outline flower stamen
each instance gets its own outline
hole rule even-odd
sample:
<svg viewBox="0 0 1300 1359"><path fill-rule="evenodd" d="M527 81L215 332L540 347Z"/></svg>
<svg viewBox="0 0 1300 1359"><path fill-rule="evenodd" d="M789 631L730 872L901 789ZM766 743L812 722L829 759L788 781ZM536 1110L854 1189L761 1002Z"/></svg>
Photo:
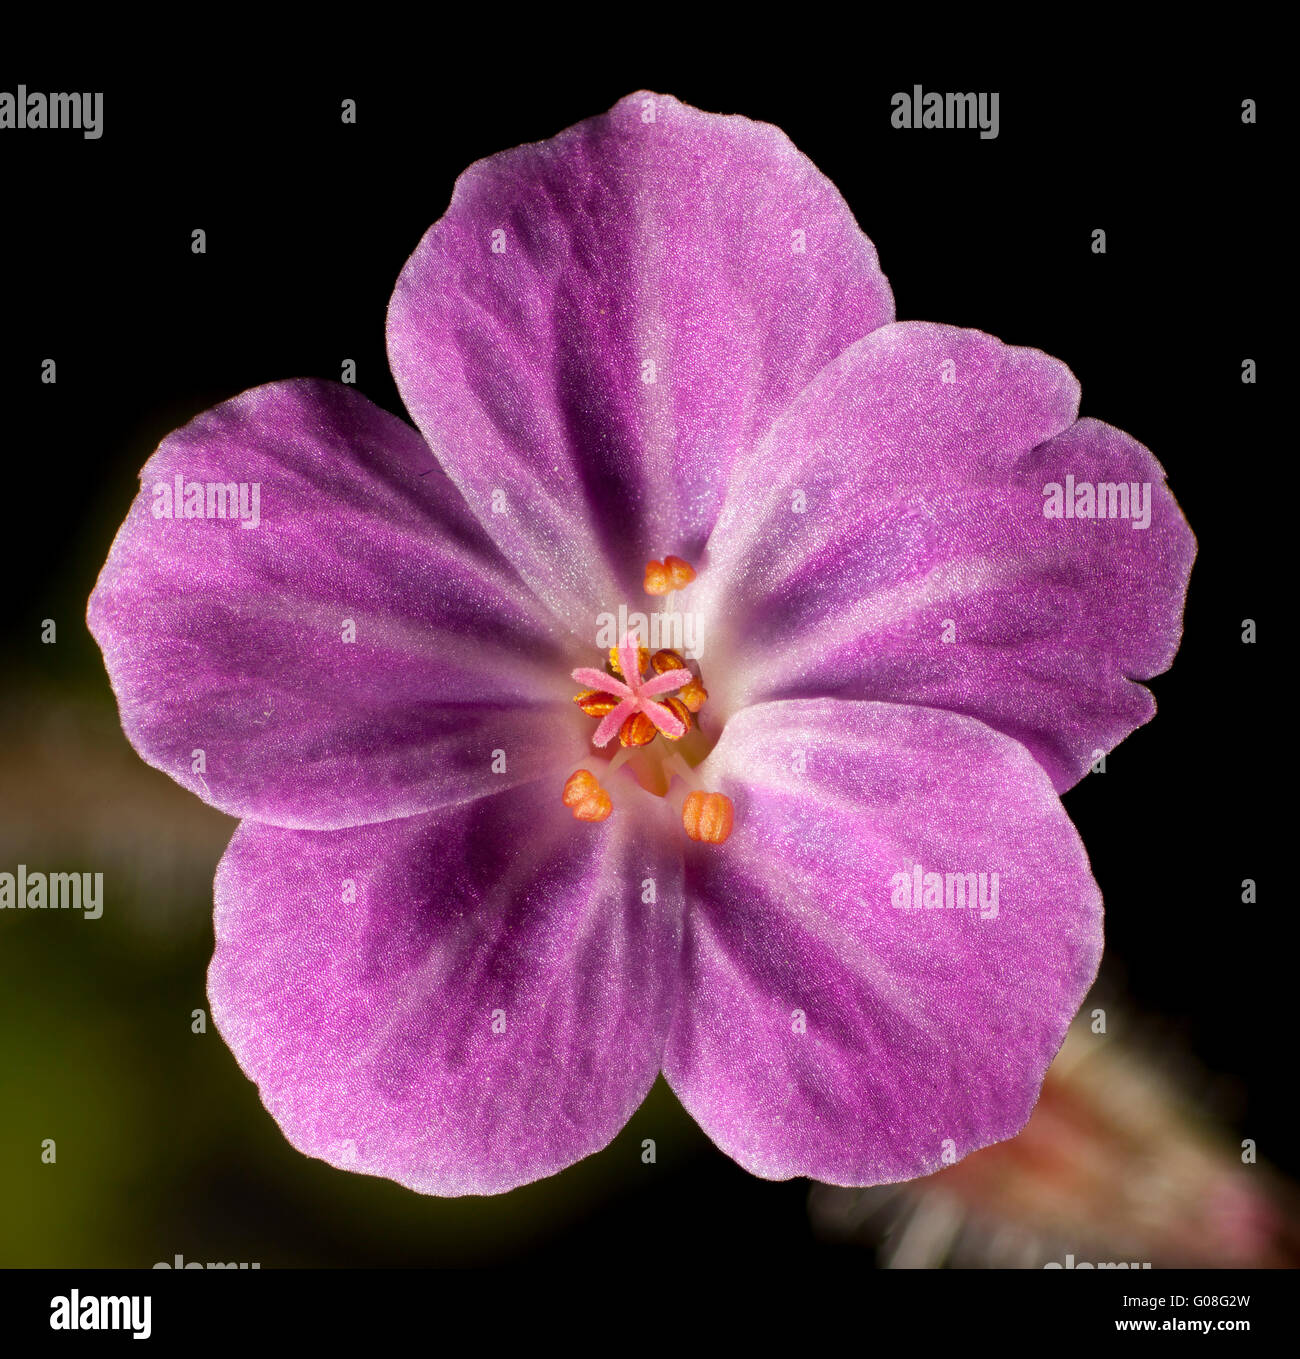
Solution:
<svg viewBox="0 0 1300 1359"><path fill-rule="evenodd" d="M696 726L696 717L708 696L700 677L692 673L681 653L665 648L650 654L632 631L611 651L609 672L583 666L571 672L574 680L588 687L574 697L575 704L599 722L592 739L595 747L604 747L617 735L620 749L609 764L609 775L630 759L645 760L638 752L660 736L677 743ZM691 840L722 845L732 833L734 806L726 795L700 789L695 774L678 749L666 755L661 747L658 761L651 755L651 764L637 772L638 780L649 789L650 770L658 783L670 784L673 777L680 777L689 789L682 808L682 825ZM579 820L602 820L611 814L611 801L589 770L579 770L565 783L564 800ZM650 790L666 795L667 788Z"/></svg>
<svg viewBox="0 0 1300 1359"><path fill-rule="evenodd" d="M695 579L696 573L693 567L680 557L669 555L663 561L651 560L645 567L644 587L647 593L658 596L683 588Z"/></svg>
<svg viewBox="0 0 1300 1359"><path fill-rule="evenodd" d="M734 807L730 799L723 793L695 790L688 793L683 805L682 817L684 829L691 839L700 842L718 844L725 842L732 832L734 818Z"/></svg>
<svg viewBox="0 0 1300 1359"><path fill-rule="evenodd" d="M681 689L677 697L683 705L692 713L697 713L703 708L708 696L707 691L702 682L702 677L697 677Z"/></svg>
<svg viewBox="0 0 1300 1359"><path fill-rule="evenodd" d="M617 705L618 701L617 697L597 690L586 690L574 696L573 702L578 706L589 716L597 718L603 717Z"/></svg>
<svg viewBox="0 0 1300 1359"><path fill-rule="evenodd" d="M625 747L642 747L650 744L654 739L658 730L648 712L640 711L627 718L619 729L620 744Z"/></svg>
<svg viewBox="0 0 1300 1359"><path fill-rule="evenodd" d="M682 726L681 736L673 737L668 733L664 733L668 740L677 740L689 732L694 723L690 710L680 696L671 696L664 699L664 705L678 720Z"/></svg>
<svg viewBox="0 0 1300 1359"><path fill-rule="evenodd" d="M570 808L575 819L582 821L597 822L607 819L612 812L612 803L608 793L604 790L591 772L585 769L579 769L569 776L564 786L562 797L563 804Z"/></svg>
<svg viewBox="0 0 1300 1359"><path fill-rule="evenodd" d="M665 648L654 653L649 662L656 674L661 674L670 670L687 668L687 662L679 653Z"/></svg>

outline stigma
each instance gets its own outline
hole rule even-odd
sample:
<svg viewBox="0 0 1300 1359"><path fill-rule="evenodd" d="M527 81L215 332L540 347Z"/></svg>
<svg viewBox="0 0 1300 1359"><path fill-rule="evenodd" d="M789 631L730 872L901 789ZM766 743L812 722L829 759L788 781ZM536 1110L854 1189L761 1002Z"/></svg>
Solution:
<svg viewBox="0 0 1300 1359"><path fill-rule="evenodd" d="M691 711L683 701L669 696L693 683L695 677L676 653L660 652L649 660L654 674L647 679L641 672L646 662L635 633L627 634L612 657L609 672L583 666L571 672L574 680L587 687L573 701L590 716L600 719L592 743L603 748L617 735L623 747L646 746L660 734L671 740L680 740L691 727Z"/></svg>

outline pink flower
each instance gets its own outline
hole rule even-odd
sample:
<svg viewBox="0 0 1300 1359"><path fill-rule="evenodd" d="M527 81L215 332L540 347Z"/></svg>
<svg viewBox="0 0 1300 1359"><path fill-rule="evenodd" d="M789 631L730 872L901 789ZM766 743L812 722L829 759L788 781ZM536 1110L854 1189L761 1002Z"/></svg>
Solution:
<svg viewBox="0 0 1300 1359"><path fill-rule="evenodd" d="M777 129L641 93L555 138L474 164L402 272L388 311L389 359L419 433L346 387L304 380L258 387L201 415L159 446L89 604L127 732L143 757L242 822L218 870L211 1004L221 1031L293 1145L334 1164L440 1194L493 1193L554 1172L609 1143L662 1073L715 1143L756 1174L860 1185L918 1176L1020 1129L1101 956L1101 897L1057 794L1154 711L1142 684L1172 662L1194 542L1152 454L1121 431L1078 415L1078 384L1062 363L971 330L897 321L877 256L834 189ZM601 637L620 610L647 611L647 596L699 625L698 656L632 627ZM259 487L260 523L250 532L218 513L240 487Z"/></svg>

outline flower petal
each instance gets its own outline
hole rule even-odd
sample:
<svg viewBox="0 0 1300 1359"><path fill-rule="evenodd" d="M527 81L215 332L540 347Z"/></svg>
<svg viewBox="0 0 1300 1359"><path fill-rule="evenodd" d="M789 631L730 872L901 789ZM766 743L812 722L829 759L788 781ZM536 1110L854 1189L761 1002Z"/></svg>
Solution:
<svg viewBox="0 0 1300 1359"><path fill-rule="evenodd" d="M717 1145L756 1175L777 1179L805 1175L833 1184L864 1185L916 1177L1020 1130L1035 1103L1041 1080L1096 972L1102 946L1101 901L1082 847L1044 772L1021 745L970 718L906 705L819 700L764 704L733 717L700 773L706 786L726 792L735 805L734 831L724 847L692 845L687 853L686 963L681 1003L663 1066L673 1090ZM899 873L909 882L917 864L926 873L999 875L995 915L989 877L986 908L901 909L893 904Z"/></svg>
<svg viewBox="0 0 1300 1359"><path fill-rule="evenodd" d="M166 438L142 471L142 485L89 601L88 622L103 651L128 737L144 759L225 812L291 826L333 827L405 815L488 793L565 761L584 733L569 711L571 642L495 551L413 430L343 385L298 380L255 388L204 413ZM195 485L206 517L209 485L246 485L250 513L256 484L259 524L250 530L229 519L156 517L176 479Z"/></svg>
<svg viewBox="0 0 1300 1359"><path fill-rule="evenodd" d="M766 699L828 695L921 703L973 715L1026 743L1063 790L1154 711L1150 693L1138 683L1169 667L1180 637L1182 606L1196 544L1153 456L1128 435L1092 419L1075 422L1078 385L1063 364L1036 351L1008 347L983 333L909 322L885 327L849 351L810 386L754 457L739 465L692 604L706 619L702 632L727 660L709 667L711 704L723 713ZM1067 477L1093 484L1134 485L1150 504L1149 527L1136 527L1137 518L1047 519L1044 487Z"/></svg>
<svg viewBox="0 0 1300 1359"><path fill-rule="evenodd" d="M644 563L669 551L694 559L716 516L734 453L750 447L814 374L852 342L893 317L892 296L874 253L838 192L777 128L747 119L706 114L668 97L640 93L544 142L519 147L476 163L460 177L447 214L428 231L404 269L389 307L388 341L391 366L407 407L477 515L537 594L584 637L594 632L596 612L642 596Z"/></svg>
<svg viewBox="0 0 1300 1359"><path fill-rule="evenodd" d="M667 805L642 795L600 825L576 824L548 779L458 809L333 832L292 831L246 821L237 831L216 875L216 947L208 982L214 1020L292 1145L346 1170L385 1176L425 1194L492 1194L549 1175L606 1145L636 1109L656 1077L675 995L680 943L680 858ZM654 879L656 901L645 905L646 879Z"/></svg>

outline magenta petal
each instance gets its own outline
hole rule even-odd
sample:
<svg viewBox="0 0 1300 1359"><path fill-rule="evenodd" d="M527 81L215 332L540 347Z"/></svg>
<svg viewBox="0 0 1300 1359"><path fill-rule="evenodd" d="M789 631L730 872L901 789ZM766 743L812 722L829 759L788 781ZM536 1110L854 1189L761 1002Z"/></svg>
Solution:
<svg viewBox="0 0 1300 1359"><path fill-rule="evenodd" d="M547 141L504 152L472 165L459 179L448 212L426 233L398 281L388 312L389 359L405 403L476 514L536 592L583 637L593 633L596 611L641 595L644 562L673 551L693 560L716 516L733 456L751 447L818 370L856 339L893 318L892 296L873 249L833 185L775 127L741 117L709 115L668 97L641 93Z"/></svg>
<svg viewBox="0 0 1300 1359"><path fill-rule="evenodd" d="M201 415L166 439L142 471L142 488L117 536L89 604L88 623L104 653L126 733L143 758L224 811L285 825L333 827L405 815L492 792L567 760L582 732L571 716L570 642L493 548L413 430L344 385L296 380L253 389ZM229 484L259 487L257 528L224 518L156 518L154 508L179 475L184 483Z"/></svg>
<svg viewBox="0 0 1300 1359"><path fill-rule="evenodd" d="M216 948L208 978L213 1019L293 1146L343 1169L388 1177L420 1192L443 1195L496 1193L555 1172L608 1144L638 1106L657 1074L677 986L682 863L667 804L643 797L599 825L577 824L560 802L560 784L542 780L457 809L333 832L292 831L246 822L238 829L217 873ZM646 904L650 879L657 901Z"/></svg>
<svg viewBox="0 0 1300 1359"><path fill-rule="evenodd" d="M1153 456L1132 438L1093 419L1075 421L1079 388L1065 365L1035 350L1011 348L982 333L917 322L883 327L847 352L805 391L755 456L738 465L727 508L713 536L693 605L708 614L705 635L725 664L704 659L714 711L728 712L764 699L828 696L921 703L973 715L1027 744L1064 791L1094 759L1151 716L1154 701L1139 681L1167 668L1176 649L1195 542ZM1137 518L1047 519L1044 488L1069 476L1079 485L1137 485L1151 508L1149 525L1136 528Z"/></svg>
<svg viewBox="0 0 1300 1359"><path fill-rule="evenodd" d="M722 1149L756 1175L777 1179L803 1175L833 1184L864 1185L919 1176L1020 1130L1036 1101L1040 1082L1096 972L1102 946L1102 904L1082 847L1046 774L1020 744L967 717L904 705L822 700L764 704L733 717L700 773L705 786L728 793L735 805L735 829L724 847L692 845L687 858L686 957L682 1000L665 1057L664 1074L689 1111ZM919 864L925 873L985 873L985 907L901 908L895 894ZM999 873L996 914L992 902L992 872Z"/></svg>

